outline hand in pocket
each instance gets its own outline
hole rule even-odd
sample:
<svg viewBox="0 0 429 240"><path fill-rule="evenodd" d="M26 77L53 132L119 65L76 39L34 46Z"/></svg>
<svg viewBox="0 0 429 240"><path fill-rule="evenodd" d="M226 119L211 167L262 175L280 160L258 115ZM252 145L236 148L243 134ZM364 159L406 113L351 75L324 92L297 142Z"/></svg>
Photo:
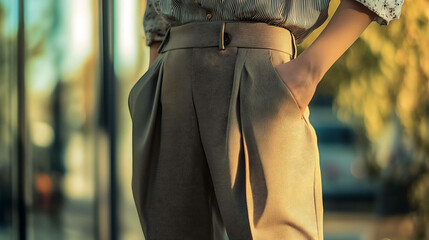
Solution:
<svg viewBox="0 0 429 240"><path fill-rule="evenodd" d="M318 82L314 77L308 64L300 59L297 58L292 60L285 63L274 66L278 74L284 83L291 92L296 101L298 105L302 115L303 115L306 108L310 102L313 97Z"/></svg>

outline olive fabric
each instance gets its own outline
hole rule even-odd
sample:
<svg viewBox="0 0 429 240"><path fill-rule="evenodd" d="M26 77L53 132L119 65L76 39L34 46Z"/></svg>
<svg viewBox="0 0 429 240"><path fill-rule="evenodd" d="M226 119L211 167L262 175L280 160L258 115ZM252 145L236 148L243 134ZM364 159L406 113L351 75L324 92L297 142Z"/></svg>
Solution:
<svg viewBox="0 0 429 240"><path fill-rule="evenodd" d="M129 106L132 122L133 162L132 189L145 239L223 239L238 240L247 239L264 240L268 239L323 240L323 206L319 156L315 131L309 120L309 109L302 115L293 96L273 66L290 61L296 56L296 42L290 31L264 23L211 21L190 23L170 28L159 49L159 56L132 88L129 95Z"/></svg>

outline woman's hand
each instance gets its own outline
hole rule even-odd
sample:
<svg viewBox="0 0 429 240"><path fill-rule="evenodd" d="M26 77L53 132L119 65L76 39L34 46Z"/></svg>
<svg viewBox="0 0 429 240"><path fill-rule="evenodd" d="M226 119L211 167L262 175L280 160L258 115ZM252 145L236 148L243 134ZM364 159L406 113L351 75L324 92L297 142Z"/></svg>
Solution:
<svg viewBox="0 0 429 240"><path fill-rule="evenodd" d="M306 108L312 99L316 89L317 84L320 80L321 77L315 76L308 61L304 58L298 56L297 58L285 63L275 66L276 70L286 86L288 87L296 101L298 105L302 115L303 115Z"/></svg>
<svg viewBox="0 0 429 240"><path fill-rule="evenodd" d="M342 0L339 6L326 27L310 46L296 58L286 63L274 66L279 75L291 92L297 103L302 115L313 97L316 87L324 75L334 63L354 42L367 27L375 17L375 13L371 11L361 4L353 0Z"/></svg>

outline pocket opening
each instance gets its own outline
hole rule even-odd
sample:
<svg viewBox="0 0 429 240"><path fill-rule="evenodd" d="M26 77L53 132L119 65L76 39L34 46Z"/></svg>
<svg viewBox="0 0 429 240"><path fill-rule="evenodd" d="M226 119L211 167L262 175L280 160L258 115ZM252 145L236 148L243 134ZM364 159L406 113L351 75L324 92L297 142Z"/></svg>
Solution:
<svg viewBox="0 0 429 240"><path fill-rule="evenodd" d="M296 100L288 86L285 83L279 74L276 70L273 61L273 52L276 51L275 53L278 54L285 54L289 56L289 62L291 60L292 60L292 56L289 54L280 51L272 50L274 49L269 49L268 54L269 52L268 60L270 67L271 70L277 79L275 80L279 81L284 88L295 104L295 106L301 118L308 126L308 121L306 117L307 114L308 116L309 110L307 105L306 108L306 109L304 114L301 113L299 106ZM288 61L282 61L282 63L284 63L288 62Z"/></svg>

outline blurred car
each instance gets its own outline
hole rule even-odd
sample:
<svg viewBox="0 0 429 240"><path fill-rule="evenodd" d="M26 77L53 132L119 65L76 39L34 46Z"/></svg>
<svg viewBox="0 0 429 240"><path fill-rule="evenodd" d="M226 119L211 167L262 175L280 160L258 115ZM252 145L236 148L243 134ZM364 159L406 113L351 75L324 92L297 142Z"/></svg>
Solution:
<svg viewBox="0 0 429 240"><path fill-rule="evenodd" d="M371 181L366 177L364 163L363 154L360 154L356 143L356 134L350 127L339 121L331 106L323 106L317 105L311 107L310 121L315 129L317 135L320 157L322 180L322 185L324 197L324 203L325 209L330 210L358 211L363 210L371 210L373 205L377 184Z"/></svg>

